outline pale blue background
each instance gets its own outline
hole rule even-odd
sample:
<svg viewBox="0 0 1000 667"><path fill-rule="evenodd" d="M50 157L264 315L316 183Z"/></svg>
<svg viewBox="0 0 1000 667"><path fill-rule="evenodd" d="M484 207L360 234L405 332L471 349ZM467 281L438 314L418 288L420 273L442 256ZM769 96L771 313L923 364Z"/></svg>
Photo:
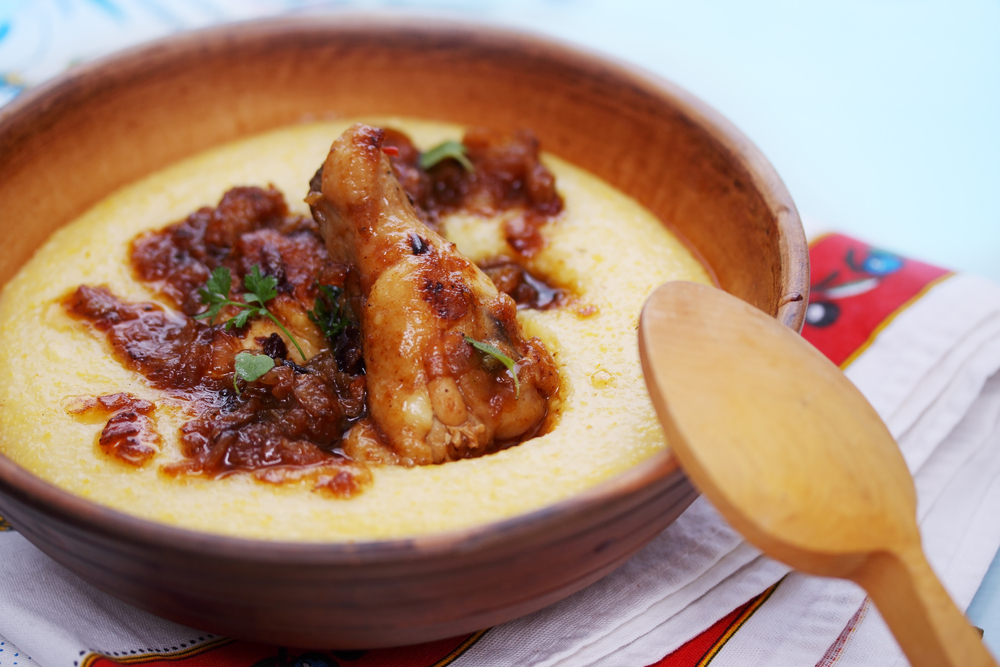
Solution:
<svg viewBox="0 0 1000 667"><path fill-rule="evenodd" d="M936 2L913 0L766 1L704 0L697 2L599 2L592 0L325 2L263 0L0 0L0 103L65 68L68 63L180 29L203 26L227 18L249 18L285 11L311 11L332 6L429 10L539 31L607 53L672 79L716 107L746 133L772 161L787 184L810 230L836 229L931 263L1000 280L1000 0ZM996 562L968 612L996 653L1000 653L1000 565Z"/></svg>

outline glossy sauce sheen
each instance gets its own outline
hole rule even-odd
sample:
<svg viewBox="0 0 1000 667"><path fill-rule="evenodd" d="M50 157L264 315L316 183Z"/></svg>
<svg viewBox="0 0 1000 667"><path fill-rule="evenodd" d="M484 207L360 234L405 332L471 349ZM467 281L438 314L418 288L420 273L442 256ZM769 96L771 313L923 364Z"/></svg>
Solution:
<svg viewBox="0 0 1000 667"><path fill-rule="evenodd" d="M155 428L153 417L155 406L152 402L141 399L127 393L117 393L94 398L78 397L67 402L66 411L83 420L96 419L108 419L99 436L98 443L103 452L131 465L141 466L158 453L162 438Z"/></svg>

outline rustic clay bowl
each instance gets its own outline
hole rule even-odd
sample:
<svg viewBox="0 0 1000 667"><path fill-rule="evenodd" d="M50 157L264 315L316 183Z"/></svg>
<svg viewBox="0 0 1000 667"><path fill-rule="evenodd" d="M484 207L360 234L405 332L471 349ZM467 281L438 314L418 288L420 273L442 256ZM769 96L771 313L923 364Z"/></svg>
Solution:
<svg viewBox="0 0 1000 667"><path fill-rule="evenodd" d="M689 242L710 266L721 286L798 330L804 317L808 269L807 248L794 204L776 172L747 138L707 106L670 83L604 59L533 36L441 22L341 16L244 24L177 36L80 68L26 95L0 111L0 207L5 251L0 256L0 280L5 284L52 232L121 186L211 146L310 118L367 115L403 115L506 129L533 128L546 150L584 167L638 200ZM44 552L98 588L153 613L207 631L264 642L317 647L376 647L426 641L484 628L526 614L565 597L611 572L674 520L697 495L672 456L666 452L575 498L524 516L463 531L413 539L347 544L303 544L244 540L189 531L134 518L78 498L37 478L0 455L0 514Z"/></svg>

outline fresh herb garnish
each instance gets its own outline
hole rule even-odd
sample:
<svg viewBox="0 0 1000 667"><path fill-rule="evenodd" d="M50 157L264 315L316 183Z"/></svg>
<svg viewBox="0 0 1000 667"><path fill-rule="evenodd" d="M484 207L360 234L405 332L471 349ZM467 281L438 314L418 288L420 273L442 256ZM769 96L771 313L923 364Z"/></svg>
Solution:
<svg viewBox="0 0 1000 667"><path fill-rule="evenodd" d="M244 305L227 299L231 288L231 275L229 269L221 266L214 270L203 288L199 288L199 294L203 303L210 307L199 315L194 316L194 319L209 318L209 323L214 325L214 319L223 307L230 304L242 307Z"/></svg>
<svg viewBox="0 0 1000 667"><path fill-rule="evenodd" d="M258 355L243 351L236 355L234 364L235 372L233 382L237 395L241 393L237 382L237 378L242 379L246 382L252 382L258 379L274 367L275 363L271 357L262 354Z"/></svg>
<svg viewBox="0 0 1000 667"><path fill-rule="evenodd" d="M219 266L212 273L204 288L199 289L200 300L210 308L193 318L200 319L208 318L211 324L223 307L231 305L242 309L224 324L227 330L244 327L250 318L258 315L268 317L284 332L294 345L304 360L306 355L297 341L285 327L265 306L266 302L277 296L277 279L272 276L261 275L259 265L254 265L249 274L244 277L244 285L248 291L243 297L244 303L230 300L228 296L231 286L231 273L227 267Z"/></svg>
<svg viewBox="0 0 1000 667"><path fill-rule="evenodd" d="M320 328L326 338L332 342L344 331L350 322L344 314L338 300L342 292L340 288L327 285L320 285L321 296L316 299L314 309L308 312L309 319Z"/></svg>
<svg viewBox="0 0 1000 667"><path fill-rule="evenodd" d="M475 348L495 358L503 364L508 370L513 378L516 392L515 396L519 397L519 383L515 367L515 363L513 359L491 344L475 340L467 335L464 335L464 340Z"/></svg>
<svg viewBox="0 0 1000 667"><path fill-rule="evenodd" d="M425 170L429 169L446 159L453 159L460 163L463 168L471 173L474 169L473 165L466 155L467 150L464 144L453 140L449 140L441 143L421 155L420 162L420 166Z"/></svg>

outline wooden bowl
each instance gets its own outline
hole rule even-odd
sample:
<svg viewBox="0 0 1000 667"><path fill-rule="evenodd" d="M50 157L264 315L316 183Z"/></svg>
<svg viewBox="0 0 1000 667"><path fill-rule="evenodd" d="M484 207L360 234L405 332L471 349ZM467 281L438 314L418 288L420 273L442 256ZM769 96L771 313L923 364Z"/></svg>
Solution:
<svg viewBox="0 0 1000 667"><path fill-rule="evenodd" d="M743 135L711 109L672 84L602 58L536 37L493 29L428 21L338 16L242 24L177 36L76 69L0 110L0 206L6 251L0 255L0 281L6 283L50 234L119 187L206 148L308 118L367 115L402 115L506 129L532 128L545 149L591 171L642 203L695 247L724 288L798 330L804 318L808 284L808 253L794 203L773 168ZM377 647L426 641L480 629L526 614L563 598L611 572L667 526L688 506L697 494L668 452L570 500L501 522L452 533L409 539L347 544L281 543L238 539L184 530L131 517L72 495L36 477L0 455L0 514L41 550L98 588L151 612L206 631L269 643L330 648Z"/></svg>

